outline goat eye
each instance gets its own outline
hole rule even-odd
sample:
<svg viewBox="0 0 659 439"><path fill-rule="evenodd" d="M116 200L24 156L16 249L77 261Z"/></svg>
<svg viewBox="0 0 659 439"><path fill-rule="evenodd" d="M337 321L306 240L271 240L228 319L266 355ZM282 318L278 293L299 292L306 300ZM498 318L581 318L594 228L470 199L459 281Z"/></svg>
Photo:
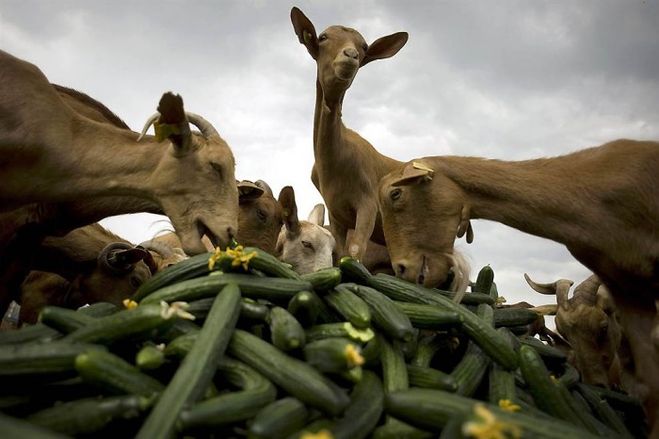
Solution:
<svg viewBox="0 0 659 439"><path fill-rule="evenodd" d="M267 216L265 212L263 212L263 210L257 208L256 211L256 213L259 219L260 220L264 222L267 218Z"/></svg>
<svg viewBox="0 0 659 439"><path fill-rule="evenodd" d="M402 193L402 190L399 188L395 189L394 189L390 192L390 196L391 200L395 200L399 199Z"/></svg>
<svg viewBox="0 0 659 439"><path fill-rule="evenodd" d="M327 35L326 34L322 34L318 37L318 41L323 41L327 39Z"/></svg>
<svg viewBox="0 0 659 439"><path fill-rule="evenodd" d="M365 42L362 46L362 48L364 51L365 52L369 51L368 50L368 44L366 43Z"/></svg>
<svg viewBox="0 0 659 439"><path fill-rule="evenodd" d="M306 248L313 250L314 248L311 242L306 241L302 240L304 241L301 241L302 245Z"/></svg>
<svg viewBox="0 0 659 439"><path fill-rule="evenodd" d="M210 163L210 164L214 171L221 177L223 174L222 167L220 164L213 162Z"/></svg>

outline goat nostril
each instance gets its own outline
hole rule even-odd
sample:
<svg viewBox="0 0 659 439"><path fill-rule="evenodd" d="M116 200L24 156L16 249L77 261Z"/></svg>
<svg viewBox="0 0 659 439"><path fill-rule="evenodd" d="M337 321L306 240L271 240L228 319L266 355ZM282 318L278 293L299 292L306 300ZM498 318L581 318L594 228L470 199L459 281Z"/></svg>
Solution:
<svg viewBox="0 0 659 439"><path fill-rule="evenodd" d="M420 273L417 278L417 284L419 285L423 285L425 280L425 277L423 273Z"/></svg>
<svg viewBox="0 0 659 439"><path fill-rule="evenodd" d="M351 58L356 59L358 58L358 53L356 49L352 48L345 48L343 51L344 55L345 55Z"/></svg>
<svg viewBox="0 0 659 439"><path fill-rule="evenodd" d="M398 276L402 276L405 272L406 270L406 266L402 264L396 264L396 270L395 268L396 273Z"/></svg>
<svg viewBox="0 0 659 439"><path fill-rule="evenodd" d="M235 230L233 227L229 226L228 228L227 226L227 232L229 240L233 239L236 235Z"/></svg>

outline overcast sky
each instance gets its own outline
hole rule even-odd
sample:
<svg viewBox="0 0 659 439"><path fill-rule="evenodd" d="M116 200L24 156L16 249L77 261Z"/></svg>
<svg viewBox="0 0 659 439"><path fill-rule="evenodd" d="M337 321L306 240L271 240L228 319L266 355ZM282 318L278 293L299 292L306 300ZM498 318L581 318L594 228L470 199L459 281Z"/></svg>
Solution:
<svg viewBox="0 0 659 439"><path fill-rule="evenodd" d="M393 58L372 63L359 72L343 104L343 123L360 133L382 153L401 160L430 155L465 155L512 160L558 155L618 138L659 139L659 7L656 1L623 0L541 1L296 1L237 0L233 1L58 1L0 0L0 48L37 65L52 82L78 89L101 101L137 131L154 111L164 90L182 94L187 109L208 118L232 147L237 161L236 178L267 181L276 193L285 185L295 186L300 214L305 215L322 199L309 180L312 163L312 123L315 92L315 64L296 37L288 16L293 5L300 7L320 31L336 23L359 30L368 42L393 32L406 31L411 35L406 46ZM476 270L487 263L493 267L500 293L511 302L524 299L538 305L552 299L532 293L523 280L524 271L543 283L562 277L582 281L589 273L560 245L487 221L474 221L475 243L458 242ZM104 220L103 224L135 243L145 240L164 227L157 216L141 214Z"/></svg>

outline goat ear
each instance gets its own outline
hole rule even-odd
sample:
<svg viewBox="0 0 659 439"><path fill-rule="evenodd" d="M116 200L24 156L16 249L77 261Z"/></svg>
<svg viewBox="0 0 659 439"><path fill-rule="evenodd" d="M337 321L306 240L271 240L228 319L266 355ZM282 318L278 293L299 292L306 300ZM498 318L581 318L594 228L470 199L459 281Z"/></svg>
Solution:
<svg viewBox="0 0 659 439"><path fill-rule="evenodd" d="M285 186L280 192L278 200L282 208L282 215L287 232L295 236L300 233L300 225L297 213L297 208L294 191L291 186Z"/></svg>
<svg viewBox="0 0 659 439"><path fill-rule="evenodd" d="M412 185L432 180L435 171L419 162L411 162L406 165L401 176L390 185L395 187Z"/></svg>
<svg viewBox="0 0 659 439"><path fill-rule="evenodd" d="M598 307L608 315L613 315L615 308L612 302L612 299L608 290L605 285L600 285L597 291L596 296L596 303Z"/></svg>
<svg viewBox="0 0 659 439"><path fill-rule="evenodd" d="M463 205L461 212L461 217L456 234L459 239L466 234L466 239L467 243L472 243L474 238L473 234L473 230L470 221L470 209L468 205Z"/></svg>
<svg viewBox="0 0 659 439"><path fill-rule="evenodd" d="M176 154L180 155L192 150L193 144L192 134L189 125L183 106L183 101L180 95L175 95L170 92L166 92L162 97L159 103L157 111L160 115L158 119L154 124L156 138L160 141L166 138L170 140L176 149Z"/></svg>
<svg viewBox="0 0 659 439"><path fill-rule="evenodd" d="M324 222L325 214L325 208L324 204L320 203L315 205L308 217L308 221L319 226L323 226Z"/></svg>
<svg viewBox="0 0 659 439"><path fill-rule="evenodd" d="M268 194L272 197L274 198L273 192L271 188L265 181L261 180L257 180L254 184L261 188Z"/></svg>
<svg viewBox="0 0 659 439"><path fill-rule="evenodd" d="M253 183L249 181L243 180L245 181L238 182L237 185L239 196L239 202L256 199L262 196L264 192L263 188L260 187Z"/></svg>
<svg viewBox="0 0 659 439"><path fill-rule="evenodd" d="M388 58L394 56L406 43L408 39L408 34L405 32L398 32L378 39L371 44L368 48L364 58L360 66L363 66L374 60Z"/></svg>
<svg viewBox="0 0 659 439"><path fill-rule="evenodd" d="M530 308L529 309L535 312L539 315L543 316L550 315L556 315L557 311L558 305L554 304L549 304L545 305L542 305Z"/></svg>
<svg viewBox="0 0 659 439"><path fill-rule="evenodd" d="M305 46L313 59L317 59L318 53L318 40L314 25L312 23L304 14L301 10L296 7L293 7L290 14L292 23L296 34L298 36L299 42Z"/></svg>

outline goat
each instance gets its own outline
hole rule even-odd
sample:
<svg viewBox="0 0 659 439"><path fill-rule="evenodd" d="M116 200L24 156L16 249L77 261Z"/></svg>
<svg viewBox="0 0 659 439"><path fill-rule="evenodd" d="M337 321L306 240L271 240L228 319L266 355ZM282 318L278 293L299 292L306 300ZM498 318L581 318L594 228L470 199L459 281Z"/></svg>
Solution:
<svg viewBox="0 0 659 439"><path fill-rule="evenodd" d="M5 52L0 52L0 74L3 78L0 94L0 152L4 166L0 172L3 185L0 189L0 209L5 211L29 203L64 202L76 199L109 196L127 196L143 198L160 206L173 223L187 253L194 254L206 251L200 239L205 233L217 244L226 245L234 234L237 227L238 195L234 183L234 159L230 149L211 124L199 116L184 111L181 97L166 92L159 102L159 112L151 117L143 129L143 134L154 123L158 138L139 136L142 144L136 145L137 133L94 121L76 112L65 103L38 68ZM191 133L188 120L201 129L201 135ZM168 145L163 145L160 139L169 139Z"/></svg>
<svg viewBox="0 0 659 439"><path fill-rule="evenodd" d="M467 157L426 157L402 165L380 180L378 201L385 235L394 267L399 275L412 281L422 277L425 285L435 284L445 278L448 271L447 253L451 252L456 236L474 240L469 221L473 218L489 219L564 244L574 257L598 276L610 291L632 350L638 378L650 388L645 405L651 423L659 417L659 354L650 339L656 314L655 301L659 287L659 175L659 143L651 141L618 140L563 156L514 162ZM658 422L655 433L659 434Z"/></svg>
<svg viewBox="0 0 659 439"><path fill-rule="evenodd" d="M379 153L371 144L354 131L345 127L342 121L342 106L345 95L356 75L359 68L375 60L393 57L406 43L409 35L405 32L399 32L378 39L369 46L358 31L342 26L331 26L317 36L314 25L297 7L291 9L291 20L296 34L317 64L316 93L313 136L314 158L311 180L323 197L329 213L330 228L335 238L338 256L349 255L360 260L365 257L369 239L380 245L385 245L380 216L377 207L377 183L383 176L403 163ZM461 273L455 287L466 291L469 269L465 259L456 252L453 261ZM370 268L382 265L384 253L371 245L375 254L370 258L373 263Z"/></svg>
<svg viewBox="0 0 659 439"><path fill-rule="evenodd" d="M77 308L87 303L104 301L120 305L124 299L131 297L135 290L155 272L157 268L150 252L142 248L136 247L127 241L113 234L98 224L93 224L73 231L63 237L48 237L42 242L32 267L32 271L21 285L21 322L34 323L40 309L46 305L56 305L71 308Z"/></svg>
<svg viewBox="0 0 659 439"><path fill-rule="evenodd" d="M281 260L292 265L293 269L302 275L308 273L333 266L333 253L335 249L335 239L330 231L323 227L325 212L324 204L317 204L310 213L307 221L300 221L298 217L294 191L291 186L286 186L280 191L279 200L284 212L284 224L281 229L277 241L276 253Z"/></svg>
<svg viewBox="0 0 659 439"><path fill-rule="evenodd" d="M355 132L346 128L341 121L341 109L345 94L355 77L359 68L374 60L392 57L406 44L408 33L401 32L378 39L369 46L358 31L341 26L330 26L317 37L313 23L295 6L291 11L291 21L300 43L304 45L317 64L316 97L314 116L313 141L315 162L312 171L312 181L323 197L329 213L330 227L336 239L337 249L340 255L347 253L358 259L362 258L369 238L384 245L380 223L377 212L376 185L379 179L400 163L377 152L373 146ZM349 229L354 229L353 235L346 248L346 236Z"/></svg>
<svg viewBox="0 0 659 439"><path fill-rule="evenodd" d="M238 231L236 237L237 242L244 246L250 246L257 247L271 254L275 254L276 241L283 224L281 204L274 198L272 190L267 183L262 180L258 180L254 183L244 180L237 183L239 194L239 200ZM180 247L180 242L175 233L167 233L153 238L150 242L161 242L173 247ZM214 247L210 240L205 237L201 240L208 251L212 251Z"/></svg>
<svg viewBox="0 0 659 439"><path fill-rule="evenodd" d="M533 281L525 273L525 279L532 289L542 294L556 295L557 304L555 324L557 329L566 339L572 348L572 359L575 366L580 372L585 383L610 387L620 385L621 364L618 356L621 340L621 330L614 313L614 308L603 285L594 274L575 287L573 297L568 299L569 290L574 282L562 279L550 284L541 284Z"/></svg>

